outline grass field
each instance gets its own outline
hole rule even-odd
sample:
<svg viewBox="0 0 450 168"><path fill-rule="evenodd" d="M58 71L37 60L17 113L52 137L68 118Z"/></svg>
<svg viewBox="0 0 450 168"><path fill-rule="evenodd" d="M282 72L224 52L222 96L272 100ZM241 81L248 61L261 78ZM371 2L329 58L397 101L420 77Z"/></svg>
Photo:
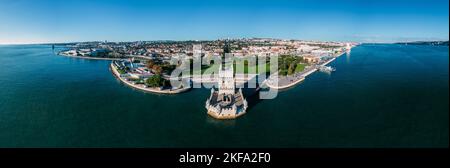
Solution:
<svg viewBox="0 0 450 168"><path fill-rule="evenodd" d="M252 73L250 74L257 73L268 73L270 70L270 64L268 63L261 65L251 65L245 64L242 62L238 62L234 64L233 65L233 69L234 67L235 74L247 74ZM206 72L210 73L213 72L218 72L219 70L220 65L218 64L213 64L209 66L205 65L202 66L201 70L191 71L191 74L198 75L203 74ZM264 72L260 72L263 68L264 70L264 66L266 66L266 68Z"/></svg>
<svg viewBox="0 0 450 168"><path fill-rule="evenodd" d="M306 64L299 63L299 65L298 63L295 69L295 73L297 73L303 71L305 68Z"/></svg>
<svg viewBox="0 0 450 168"><path fill-rule="evenodd" d="M270 64L268 63L263 64L259 65L251 65L245 64L242 62L237 62L237 63L232 66L234 66L234 70L236 74L252 74L256 73L257 74L261 73L266 73L270 71ZM265 71L263 72L264 66L266 67Z"/></svg>

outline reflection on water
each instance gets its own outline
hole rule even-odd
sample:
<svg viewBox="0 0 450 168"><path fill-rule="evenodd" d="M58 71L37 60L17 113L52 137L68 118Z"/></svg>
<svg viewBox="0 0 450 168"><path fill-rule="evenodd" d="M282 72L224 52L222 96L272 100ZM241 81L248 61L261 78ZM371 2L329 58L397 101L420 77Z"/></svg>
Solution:
<svg viewBox="0 0 450 168"><path fill-rule="evenodd" d="M347 50L346 53L346 62L349 63L350 63L351 50Z"/></svg>

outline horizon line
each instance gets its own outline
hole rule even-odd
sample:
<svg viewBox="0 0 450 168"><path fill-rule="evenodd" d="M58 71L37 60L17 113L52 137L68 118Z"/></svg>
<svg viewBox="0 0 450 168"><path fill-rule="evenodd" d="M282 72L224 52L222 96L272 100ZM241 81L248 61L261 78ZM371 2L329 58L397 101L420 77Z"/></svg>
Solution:
<svg viewBox="0 0 450 168"><path fill-rule="evenodd" d="M283 38L261 37L253 37L249 38L243 37L245 38L228 38L206 39L200 39L178 40L169 39L149 40L142 40L120 41L98 40L77 41L55 42L25 42L1 43L0 41L0 45L35 45L56 44L81 43L90 42L103 42L107 41L109 44L109 42L118 43L141 42L165 41L174 41L178 42L189 41L216 41L226 39L238 40L247 39L264 39L285 40L307 41L309 42L345 42L364 43L368 44L372 43L389 44L396 43L417 42L442 42L449 41L449 39L423 40L414 40L394 41L390 42L384 41L368 41L364 42L360 41L355 41L347 40L349 41L341 40L343 41L331 40L320 40L298 39L287 39Z"/></svg>

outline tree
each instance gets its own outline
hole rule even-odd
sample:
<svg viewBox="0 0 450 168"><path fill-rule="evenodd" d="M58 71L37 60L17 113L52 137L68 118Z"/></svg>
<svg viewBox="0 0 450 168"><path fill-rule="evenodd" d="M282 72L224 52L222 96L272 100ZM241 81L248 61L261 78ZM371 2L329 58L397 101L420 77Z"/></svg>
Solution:
<svg viewBox="0 0 450 168"><path fill-rule="evenodd" d="M287 75L287 71L285 70L280 70L279 73L279 75L284 76L286 76Z"/></svg>
<svg viewBox="0 0 450 168"><path fill-rule="evenodd" d="M156 63L152 60L148 60L146 66L148 69L152 69L155 64Z"/></svg>
<svg viewBox="0 0 450 168"><path fill-rule="evenodd" d="M164 83L164 79L160 76L162 75L154 75L150 77L146 80L146 85L150 87L159 87L163 85Z"/></svg>
<svg viewBox="0 0 450 168"><path fill-rule="evenodd" d="M303 57L299 57L299 63L304 63L305 61Z"/></svg>
<svg viewBox="0 0 450 168"><path fill-rule="evenodd" d="M290 65L287 72L288 75L292 75L293 74L295 69L295 65L294 64L290 64Z"/></svg>
<svg viewBox="0 0 450 168"><path fill-rule="evenodd" d="M155 74L160 75L162 72L162 67L158 65L154 65L152 68L152 70L153 70Z"/></svg>
<svg viewBox="0 0 450 168"><path fill-rule="evenodd" d="M162 71L164 72L168 72L169 74L174 70L175 70L177 66L176 65L172 65L168 63L166 63L162 65Z"/></svg>

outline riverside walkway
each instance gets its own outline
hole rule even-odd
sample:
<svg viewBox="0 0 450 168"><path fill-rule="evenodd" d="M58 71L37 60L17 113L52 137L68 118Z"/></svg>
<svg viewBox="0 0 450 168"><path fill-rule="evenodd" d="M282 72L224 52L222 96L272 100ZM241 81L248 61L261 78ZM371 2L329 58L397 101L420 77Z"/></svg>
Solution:
<svg viewBox="0 0 450 168"><path fill-rule="evenodd" d="M342 53L337 56L330 59L325 62L318 65L314 65L306 67L304 71L292 75L284 76L279 76L278 73L275 73L268 78L265 82L266 85L271 88L280 90L282 89L286 89L294 86L303 81L309 75L313 73L318 70L317 66L324 66L330 63L340 56L344 54Z"/></svg>
<svg viewBox="0 0 450 168"><path fill-rule="evenodd" d="M117 70L113 63L111 63L110 66L110 68L116 78L117 78L122 82L127 85L133 88L144 91L153 93L166 94L176 94L188 91L191 88L189 87L180 88L174 89L163 89L147 87L143 84L135 84L121 77L120 78L120 74Z"/></svg>

